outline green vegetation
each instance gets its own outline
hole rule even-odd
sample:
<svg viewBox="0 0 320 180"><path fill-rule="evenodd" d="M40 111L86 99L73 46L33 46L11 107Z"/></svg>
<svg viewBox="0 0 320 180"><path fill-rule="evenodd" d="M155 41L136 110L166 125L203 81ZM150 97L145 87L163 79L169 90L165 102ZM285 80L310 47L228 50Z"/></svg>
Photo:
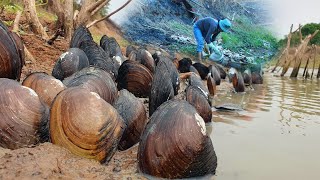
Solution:
<svg viewBox="0 0 320 180"><path fill-rule="evenodd" d="M304 25L301 30L303 38L310 34L313 34L316 30L320 30L320 22L319 24L315 23L310 23L305 25ZM291 43L291 47L294 47L300 44L300 37L299 32L296 32L292 34ZM318 33L310 42L310 44L313 44L320 45L320 33ZM283 47L284 46L286 45L287 41L287 37L284 38L279 41L279 46Z"/></svg>
<svg viewBox="0 0 320 180"><path fill-rule="evenodd" d="M277 41L273 34L265 28L263 27L252 24L249 20L244 17L235 20L234 23L232 30L234 32L230 33L221 33L221 38L223 43L223 47L231 50L236 52L242 49L242 51L246 52L249 50L262 49L266 49L270 50L278 48L277 47Z"/></svg>

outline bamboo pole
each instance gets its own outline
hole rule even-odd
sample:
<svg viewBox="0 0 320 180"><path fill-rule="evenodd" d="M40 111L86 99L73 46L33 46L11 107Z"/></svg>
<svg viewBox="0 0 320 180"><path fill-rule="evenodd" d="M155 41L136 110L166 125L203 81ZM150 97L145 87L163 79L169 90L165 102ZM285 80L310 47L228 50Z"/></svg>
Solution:
<svg viewBox="0 0 320 180"><path fill-rule="evenodd" d="M313 70L312 68L311 80L313 78L314 72L316 61L317 49L316 45L313 45L314 55Z"/></svg>

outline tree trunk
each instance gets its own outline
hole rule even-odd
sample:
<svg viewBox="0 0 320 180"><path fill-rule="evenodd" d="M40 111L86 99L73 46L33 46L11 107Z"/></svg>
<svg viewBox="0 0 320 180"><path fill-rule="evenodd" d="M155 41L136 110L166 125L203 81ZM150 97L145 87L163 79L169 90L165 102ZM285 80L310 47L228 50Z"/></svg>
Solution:
<svg viewBox="0 0 320 180"><path fill-rule="evenodd" d="M73 23L73 0L65 0L64 3L64 15L65 21L64 25L65 37L68 41L70 41L74 30Z"/></svg>
<svg viewBox="0 0 320 180"><path fill-rule="evenodd" d="M305 67L303 74L303 78L305 76L309 63L310 59L309 57L305 66Z"/></svg>
<svg viewBox="0 0 320 180"><path fill-rule="evenodd" d="M282 76L286 73L288 69L289 68L286 68L290 66L289 55L289 50L291 42L292 33L293 23L290 28L290 31L288 36L287 45L283 52L284 53L280 56L282 57L283 55L285 59L284 61L284 65L283 70L281 76ZM276 67L280 64L281 59L279 59L273 71L277 68ZM285 65L288 64L287 66Z"/></svg>
<svg viewBox="0 0 320 180"><path fill-rule="evenodd" d="M312 69L311 80L313 78L314 72L316 61L317 49L316 45L313 45L313 48L314 52L313 53L314 57L313 68L312 67L313 71Z"/></svg>
<svg viewBox="0 0 320 180"><path fill-rule="evenodd" d="M33 32L37 34L41 35L42 38L46 40L50 38L48 36L47 34L39 20L37 16L35 4L35 0L24 0L24 9L27 21L28 21Z"/></svg>

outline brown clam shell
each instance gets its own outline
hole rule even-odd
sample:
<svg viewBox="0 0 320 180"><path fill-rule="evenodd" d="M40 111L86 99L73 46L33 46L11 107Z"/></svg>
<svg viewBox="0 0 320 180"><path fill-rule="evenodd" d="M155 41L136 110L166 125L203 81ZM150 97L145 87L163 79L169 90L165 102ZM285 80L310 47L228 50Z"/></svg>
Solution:
<svg viewBox="0 0 320 180"><path fill-rule="evenodd" d="M93 40L92 36L90 32L85 26L82 25L80 26L74 31L70 44L70 48L79 48L81 43L84 41L93 41Z"/></svg>
<svg viewBox="0 0 320 180"><path fill-rule="evenodd" d="M213 96L216 94L216 87L215 80L210 76L208 76L207 83L207 85L210 95Z"/></svg>
<svg viewBox="0 0 320 180"><path fill-rule="evenodd" d="M125 125L121 117L116 110L108 103L101 98L96 93L88 91L86 88L74 87L65 90L58 94L52 105L50 113L50 135L52 143L58 145L67 149L74 154L90 159L94 159L103 163L108 162L115 152L119 141L125 128Z"/></svg>
<svg viewBox="0 0 320 180"><path fill-rule="evenodd" d="M238 92L244 92L245 90L245 86L242 74L240 72L236 71L234 76L232 78L232 83L235 91Z"/></svg>
<svg viewBox="0 0 320 180"><path fill-rule="evenodd" d="M219 70L217 69L215 65L211 65L209 68L210 75L212 76L215 81L216 86L217 85L220 85L221 81L221 78Z"/></svg>
<svg viewBox="0 0 320 180"><path fill-rule="evenodd" d="M135 51L133 51L129 54L128 59L128 60L135 61L137 60L137 52Z"/></svg>
<svg viewBox="0 0 320 180"><path fill-rule="evenodd" d="M219 72L221 79L225 79L227 75L226 71L224 70L223 66L222 66L219 64L214 64L214 65L217 69Z"/></svg>
<svg viewBox="0 0 320 180"><path fill-rule="evenodd" d="M215 174L215 170L217 165L217 158L210 138L206 134L206 130L205 123L194 107L192 107L187 101L168 101L160 106L153 114L142 136L138 151L138 164L139 170L143 173L162 178L185 178L203 176L210 174Z"/></svg>
<svg viewBox="0 0 320 180"><path fill-rule="evenodd" d="M128 56L132 53L130 52L137 52L137 50L134 46L130 45L128 47L127 45L126 52L126 57L130 57Z"/></svg>
<svg viewBox="0 0 320 180"><path fill-rule="evenodd" d="M208 88L206 87L199 76L192 74L189 78L189 85L199 88L204 96L208 98L209 92Z"/></svg>
<svg viewBox="0 0 320 180"><path fill-rule="evenodd" d="M140 137L146 125L148 120L145 107L144 106L142 102L131 93L125 89L124 89L120 91L119 97L117 100L114 105L115 108L122 117L127 127L126 128L120 141L119 146L118 148L121 150L125 150L131 147L140 141Z"/></svg>
<svg viewBox="0 0 320 180"><path fill-rule="evenodd" d="M203 80L207 78L209 72L210 72L208 67L201 63L194 63L193 65L197 70L200 75L201 79L203 79Z"/></svg>
<svg viewBox="0 0 320 180"><path fill-rule="evenodd" d="M261 74L256 72L252 72L251 76L252 78L252 83L255 84L263 84L263 78Z"/></svg>
<svg viewBox="0 0 320 180"><path fill-rule="evenodd" d="M121 59L121 61L122 63L125 59L121 51L120 45L118 43L114 37L108 37L107 35L103 35L101 39L100 40L100 46L107 52L108 52L110 58L117 56Z"/></svg>
<svg viewBox="0 0 320 180"><path fill-rule="evenodd" d="M250 69L248 69L244 71L243 76L244 82L245 84L250 86L252 84L252 80L251 73Z"/></svg>
<svg viewBox="0 0 320 180"><path fill-rule="evenodd" d="M153 73L154 73L155 69L155 62L151 54L151 53L144 49L140 49L137 54L136 60L141 63L141 64L145 66Z"/></svg>
<svg viewBox="0 0 320 180"><path fill-rule="evenodd" d="M211 122L212 116L212 112L211 107L206 96L204 96L202 90L201 91L199 87L192 86L188 86L188 87L186 90L186 99L191 105L195 107L197 111L206 123Z"/></svg>
<svg viewBox="0 0 320 180"><path fill-rule="evenodd" d="M58 93L65 89L66 88L64 84L59 80L45 73L37 72L29 75L25 78L22 84L23 85L32 89L38 94L40 99L44 102L50 107L52 102Z"/></svg>
<svg viewBox="0 0 320 180"><path fill-rule="evenodd" d="M135 61L127 60L120 67L118 71L119 72L117 80L116 79L118 90L125 89L132 93L136 96L141 97L148 97L150 93L151 85L153 77L153 76L150 70L143 65Z"/></svg>
<svg viewBox="0 0 320 180"><path fill-rule="evenodd" d="M38 95L31 89L22 85L16 81L4 78L0 78L0 146L5 148L14 149L25 147L38 144L39 142L43 142L47 140L48 131L45 132L46 125L48 120L49 110L40 100Z"/></svg>
<svg viewBox="0 0 320 180"><path fill-rule="evenodd" d="M79 86L85 88L89 89L88 90L96 93L107 102L111 104L115 103L114 102L117 98L117 89L115 83L112 78L110 74L102 69L95 67L87 67L77 72L71 76L65 79L63 82L67 87L72 87Z"/></svg>
<svg viewBox="0 0 320 180"><path fill-rule="evenodd" d="M22 42L18 42L18 44L17 45L18 38L13 37L13 33L11 33L7 27L0 20L0 78L7 78L16 80L20 80L22 68L24 64L24 58L20 48Z"/></svg>
<svg viewBox="0 0 320 180"><path fill-rule="evenodd" d="M190 73L191 72L194 72L196 74L200 77L200 75L196 68L195 67L191 65L189 68Z"/></svg>
<svg viewBox="0 0 320 180"><path fill-rule="evenodd" d="M160 58L160 59L156 67L154 77L151 88L151 93L149 97L149 115L151 116L154 111L163 103L171 99L177 94L179 87L180 83L179 76L178 72L173 63L169 59L165 58Z"/></svg>
<svg viewBox="0 0 320 180"><path fill-rule="evenodd" d="M189 58L184 58L179 61L178 69L180 73L183 73L190 72L190 68L192 65L192 60Z"/></svg>

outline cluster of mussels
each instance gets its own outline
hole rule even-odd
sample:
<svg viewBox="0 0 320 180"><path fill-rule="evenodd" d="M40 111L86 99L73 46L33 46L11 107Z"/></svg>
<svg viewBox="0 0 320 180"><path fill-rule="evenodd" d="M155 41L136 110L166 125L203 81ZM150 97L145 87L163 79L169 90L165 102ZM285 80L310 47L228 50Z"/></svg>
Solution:
<svg viewBox="0 0 320 180"><path fill-rule="evenodd" d="M120 46L114 38L104 35L100 41L100 45L95 43L89 31L84 27L77 28L71 41L69 50L61 55L57 61L51 75L40 72L30 74L23 80L22 84L18 82L24 62L23 44L20 37L10 32L0 21L0 146L5 148L14 149L36 145L43 142L49 142L68 149L72 153L87 158L94 159L103 163L107 163L117 150L123 151L139 143L138 154L138 167L141 173L164 178L185 178L215 174L217 159L211 140L206 133L205 122L211 122L212 114L209 97L215 93L215 87L227 75L220 66L213 66L207 67L199 63L192 64L191 59L174 60L157 53L152 55L145 49L128 46L125 57L121 52ZM181 77L188 79L188 85L185 99L174 98L178 93ZM232 79L237 88L242 75L235 71ZM148 110L139 98L148 98ZM208 87L204 85L202 79L207 79Z"/></svg>

